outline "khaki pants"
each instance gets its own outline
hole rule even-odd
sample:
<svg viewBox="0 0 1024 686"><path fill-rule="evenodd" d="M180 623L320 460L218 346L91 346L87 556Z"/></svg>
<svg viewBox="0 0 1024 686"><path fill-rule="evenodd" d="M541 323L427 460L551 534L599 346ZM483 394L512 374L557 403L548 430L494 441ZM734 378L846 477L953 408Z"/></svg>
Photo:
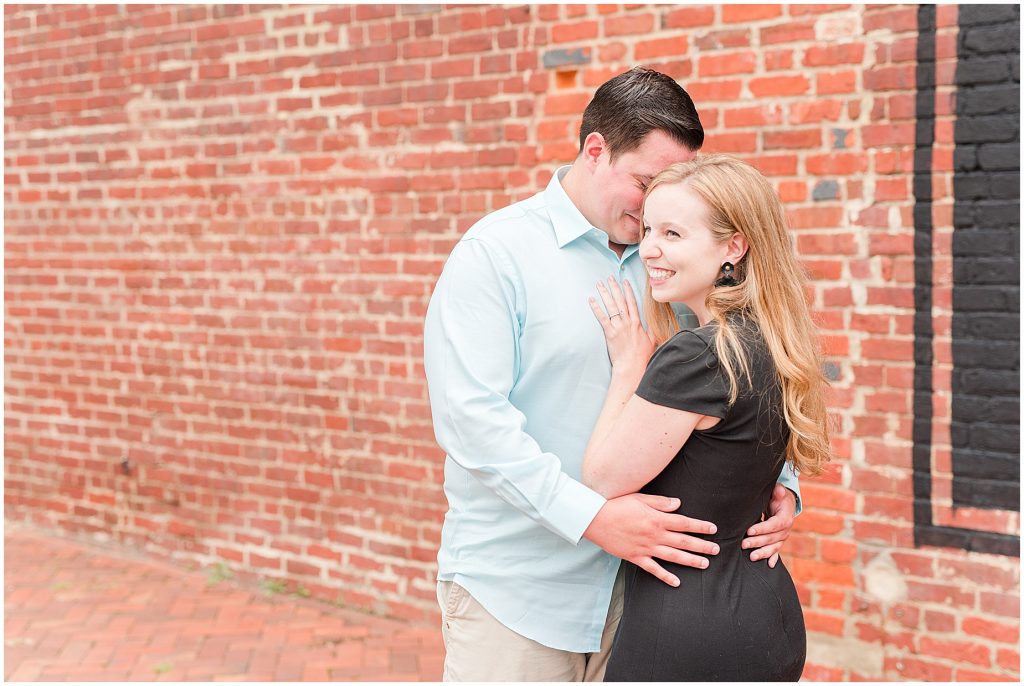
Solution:
<svg viewBox="0 0 1024 686"><path fill-rule="evenodd" d="M446 652L443 681L499 681L598 682L603 680L608 657L622 612L623 582L621 571L614 586L608 619L602 636L600 653L576 653L554 649L519 635L496 620L461 586L453 582L439 581L436 589L442 613L442 633Z"/></svg>

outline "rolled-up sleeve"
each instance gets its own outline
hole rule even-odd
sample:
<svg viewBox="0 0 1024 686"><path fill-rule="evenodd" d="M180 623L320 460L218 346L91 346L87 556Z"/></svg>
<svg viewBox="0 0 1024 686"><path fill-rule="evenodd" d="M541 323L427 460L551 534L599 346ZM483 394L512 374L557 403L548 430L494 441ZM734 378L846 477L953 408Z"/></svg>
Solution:
<svg viewBox="0 0 1024 686"><path fill-rule="evenodd" d="M498 250L477 239L463 239L453 251L434 290L427 313L424 334L424 361L436 440L451 459L506 502L565 539L576 544L606 500L564 472L559 457L543 449L526 431L526 417L510 400L520 365L519 335L526 308L513 264Z"/></svg>

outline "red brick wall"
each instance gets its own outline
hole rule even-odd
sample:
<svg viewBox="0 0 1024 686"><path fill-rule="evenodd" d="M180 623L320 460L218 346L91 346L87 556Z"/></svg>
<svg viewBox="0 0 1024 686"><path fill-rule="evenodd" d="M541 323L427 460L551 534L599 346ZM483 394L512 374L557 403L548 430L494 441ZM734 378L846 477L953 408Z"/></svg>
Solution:
<svg viewBox="0 0 1024 686"><path fill-rule="evenodd" d="M221 560L239 573L278 578L328 600L401 617L434 620L433 563L445 504L440 487L442 455L433 442L421 362L421 322L432 285L453 243L480 215L541 189L555 167L574 158L579 115L598 83L638 62L669 72L692 93L708 132L707 150L731 152L753 163L773 181L788 209L799 252L814 278L814 301L834 372L835 460L826 477L804 480L805 511L785 554L801 591L810 632L808 679L1018 680L1019 559L914 544L912 501L913 195L917 8L913 6L524 6L154 7L5 7L5 516L65 531L107 537L158 556L209 565ZM934 162L936 418L933 506L937 521L1019 535L1019 513L951 508L948 483L949 309L948 285L957 7L938 9Z"/></svg>

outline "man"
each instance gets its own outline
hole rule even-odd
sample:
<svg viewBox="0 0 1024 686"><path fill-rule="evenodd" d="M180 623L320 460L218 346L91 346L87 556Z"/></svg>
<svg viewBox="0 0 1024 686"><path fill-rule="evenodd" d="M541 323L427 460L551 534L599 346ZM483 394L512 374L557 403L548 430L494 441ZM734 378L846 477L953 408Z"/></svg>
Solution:
<svg viewBox="0 0 1024 686"><path fill-rule="evenodd" d="M656 560L703 568L718 546L690 534L712 533L714 525L673 513L686 507L675 499L637 494L606 500L580 483L582 457L611 376L603 334L587 303L598 281L612 274L637 286L644 283L644 269L636 249L641 234L640 207L646 184L668 164L690 160L703 143L703 130L690 97L669 76L637 67L602 84L583 114L580 153L572 165L558 170L544 192L488 215L470 229L454 249L435 288L425 321L425 365L436 436L445 452L445 491L449 502L439 554L438 591L446 653L445 681L600 681L621 610L621 584L615 583L621 557L678 584ZM755 527L744 544L756 559L775 556L788 534L799 505L793 492L778 486L771 507L773 516ZM784 484L798 493L795 476L785 470Z"/></svg>

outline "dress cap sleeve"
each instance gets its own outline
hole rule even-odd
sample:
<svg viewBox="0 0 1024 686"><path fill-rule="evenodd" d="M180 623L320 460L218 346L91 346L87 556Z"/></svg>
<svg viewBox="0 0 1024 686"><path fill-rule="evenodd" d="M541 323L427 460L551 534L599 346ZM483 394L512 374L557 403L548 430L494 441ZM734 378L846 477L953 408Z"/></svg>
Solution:
<svg viewBox="0 0 1024 686"><path fill-rule="evenodd" d="M638 396L655 404L708 416L723 418L727 415L729 394L728 381L720 365L712 344L712 338L703 331L684 330L665 342L653 355L636 392Z"/></svg>

